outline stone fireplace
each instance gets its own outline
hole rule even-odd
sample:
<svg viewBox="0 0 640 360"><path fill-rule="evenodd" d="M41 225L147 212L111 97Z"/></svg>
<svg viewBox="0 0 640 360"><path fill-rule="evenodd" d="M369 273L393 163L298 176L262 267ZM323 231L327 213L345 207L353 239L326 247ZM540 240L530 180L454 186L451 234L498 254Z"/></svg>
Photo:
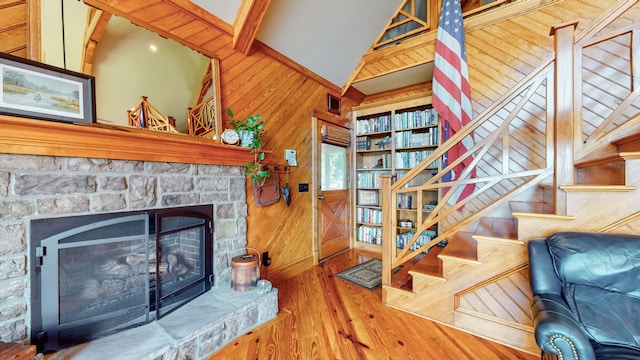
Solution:
<svg viewBox="0 0 640 360"><path fill-rule="evenodd" d="M249 312L252 319L239 321L227 313L221 313L216 316L226 322L221 325L201 324L202 331L195 329L195 336L181 333L186 326L176 330L181 339L194 339L206 332L206 339L216 338L215 344L192 345L196 343L175 341L159 352L171 348L174 353L197 358L217 349L249 329L274 317L277 312L277 294L271 299L258 299L258 309L243 299L238 301L228 288L231 274L230 262L232 257L243 253L246 245L246 217L247 213L244 168L237 165L219 165L141 160L118 160L101 158L0 153L0 285L3 290L0 294L0 341L35 343L31 336L33 281L29 263L38 260L30 257L30 224L45 219L127 212L137 212L176 207L210 205L214 219L212 271L215 283L209 294L217 300L221 296L243 304L239 312ZM169 314L165 323L171 326L176 320ZM224 333L232 327L236 334ZM229 326L228 321L236 321L236 326ZM206 306L210 306L211 300L204 299ZM138 331L150 331L143 327ZM131 358L142 358L138 354Z"/></svg>

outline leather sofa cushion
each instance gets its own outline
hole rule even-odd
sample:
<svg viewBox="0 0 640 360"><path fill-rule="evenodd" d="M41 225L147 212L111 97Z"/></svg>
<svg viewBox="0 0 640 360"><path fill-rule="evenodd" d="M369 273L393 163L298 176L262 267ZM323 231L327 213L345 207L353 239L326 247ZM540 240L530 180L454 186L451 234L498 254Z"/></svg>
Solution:
<svg viewBox="0 0 640 360"><path fill-rule="evenodd" d="M640 351L640 304L640 298L591 286L569 284L565 284L563 294L582 329L589 338L600 344L622 346Z"/></svg>
<svg viewBox="0 0 640 360"><path fill-rule="evenodd" d="M596 287L633 296L640 299L640 237L632 235L601 233L569 232L559 232L547 238L547 242L553 261L555 270L562 282Z"/></svg>

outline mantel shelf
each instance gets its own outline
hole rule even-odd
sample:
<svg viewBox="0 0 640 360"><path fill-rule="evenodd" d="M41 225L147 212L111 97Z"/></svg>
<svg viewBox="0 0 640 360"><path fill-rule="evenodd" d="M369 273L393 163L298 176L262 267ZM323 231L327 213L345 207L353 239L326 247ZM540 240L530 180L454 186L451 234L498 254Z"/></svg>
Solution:
<svg viewBox="0 0 640 360"><path fill-rule="evenodd" d="M0 115L0 153L78 157L145 161L172 162L218 165L241 166L253 161L253 156L248 149L181 134L173 134L130 127L99 124L72 124L22 118Z"/></svg>

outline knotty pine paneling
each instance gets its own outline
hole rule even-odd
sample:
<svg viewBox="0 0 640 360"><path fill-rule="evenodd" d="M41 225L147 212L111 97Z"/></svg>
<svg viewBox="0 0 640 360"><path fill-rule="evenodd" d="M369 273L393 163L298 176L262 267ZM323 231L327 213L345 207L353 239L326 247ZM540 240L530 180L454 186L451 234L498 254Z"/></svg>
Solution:
<svg viewBox="0 0 640 360"><path fill-rule="evenodd" d="M0 17L0 52L4 52L23 57L26 57L28 42L27 36L28 20L28 9L26 0L0 0L0 12L3 14Z"/></svg>

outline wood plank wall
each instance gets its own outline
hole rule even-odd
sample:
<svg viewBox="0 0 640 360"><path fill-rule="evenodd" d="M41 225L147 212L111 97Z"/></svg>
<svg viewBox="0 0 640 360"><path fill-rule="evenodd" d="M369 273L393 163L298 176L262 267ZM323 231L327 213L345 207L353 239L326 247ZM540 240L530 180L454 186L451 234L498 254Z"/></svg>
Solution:
<svg viewBox="0 0 640 360"><path fill-rule="evenodd" d="M3 14L0 17L0 51L14 55L28 58L28 26L29 22L28 15L28 8L26 0L0 0L0 12Z"/></svg>

